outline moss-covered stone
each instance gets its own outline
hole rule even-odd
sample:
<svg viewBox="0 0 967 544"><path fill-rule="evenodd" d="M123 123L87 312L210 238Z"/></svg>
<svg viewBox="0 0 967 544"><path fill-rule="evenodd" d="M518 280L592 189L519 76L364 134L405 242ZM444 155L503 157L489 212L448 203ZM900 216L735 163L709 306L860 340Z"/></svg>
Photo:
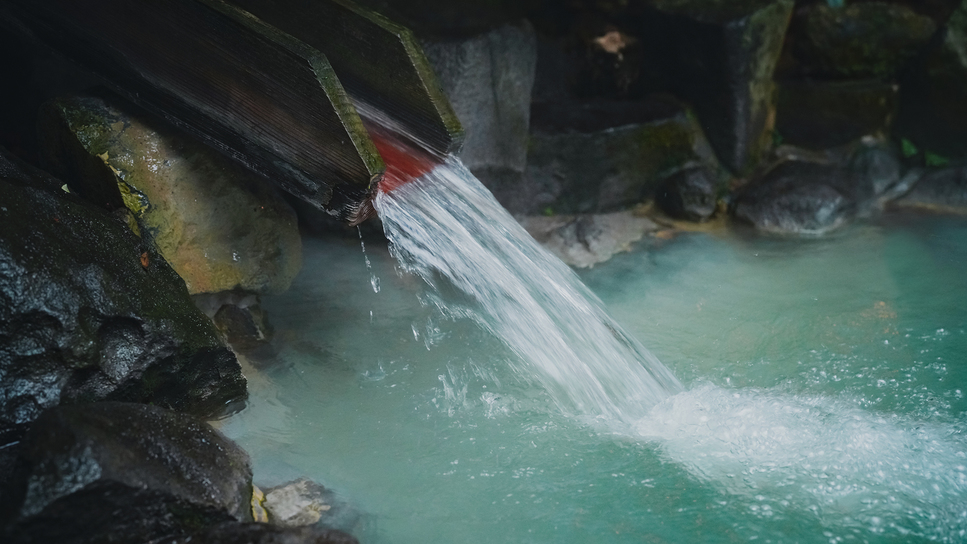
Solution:
<svg viewBox="0 0 967 544"><path fill-rule="evenodd" d="M684 168L702 165L717 169L714 156L694 118L679 104L669 99L655 97L638 103L581 103L535 106L525 185L515 195L507 196L500 192L494 192L515 213L534 215L548 209L561 214L606 212L627 208L651 197L655 190L667 177Z"/></svg>
<svg viewBox="0 0 967 544"><path fill-rule="evenodd" d="M828 78L891 78L924 46L938 29L934 20L905 6L887 2L867 2L851 3L841 8L834 8L823 2L818 2L798 10L792 25L792 51L807 75Z"/></svg>
<svg viewBox="0 0 967 544"><path fill-rule="evenodd" d="M888 135L896 118L898 99L898 86L893 83L871 80L833 82L832 81L784 81L779 83L776 128L784 143L815 149L825 149L846 144L867 135L884 136Z"/></svg>
<svg viewBox="0 0 967 544"><path fill-rule="evenodd" d="M195 143L168 126L116 100L111 102L99 97L73 97L56 100L45 107L41 127L51 169L66 178L71 187L87 199L109 208L126 207L134 214L157 249L185 281L191 293L207 293L239 289L262 293L284 292L301 267L301 245L295 213L268 182L248 172L208 148Z"/></svg>

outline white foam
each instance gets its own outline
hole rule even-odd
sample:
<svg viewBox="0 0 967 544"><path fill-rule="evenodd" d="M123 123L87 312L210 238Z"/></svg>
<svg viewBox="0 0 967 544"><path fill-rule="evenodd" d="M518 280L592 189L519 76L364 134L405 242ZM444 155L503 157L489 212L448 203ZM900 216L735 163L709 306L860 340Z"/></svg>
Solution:
<svg viewBox="0 0 967 544"><path fill-rule="evenodd" d="M671 397L654 407L634 428L640 438L656 442L670 461L683 465L699 479L713 483L729 494L750 497L758 515L770 516L781 510L812 510L829 525L856 526L874 533L913 534L942 541L960 541L967 533L967 442L956 427L867 412L844 400L793 395L757 389L732 390L706 385Z"/></svg>

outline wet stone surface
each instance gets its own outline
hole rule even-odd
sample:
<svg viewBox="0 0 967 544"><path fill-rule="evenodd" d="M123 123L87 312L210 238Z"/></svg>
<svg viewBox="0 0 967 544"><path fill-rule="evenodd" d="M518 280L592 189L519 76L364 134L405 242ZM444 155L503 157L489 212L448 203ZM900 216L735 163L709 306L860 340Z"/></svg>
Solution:
<svg viewBox="0 0 967 544"><path fill-rule="evenodd" d="M65 194L0 183L0 311L0 434L32 421L43 409L54 405L107 400L146 402L207 416L224 408L225 403L245 396L245 382L234 356L222 344L212 324L193 304L182 281L163 259L132 232L128 226L102 211Z"/></svg>

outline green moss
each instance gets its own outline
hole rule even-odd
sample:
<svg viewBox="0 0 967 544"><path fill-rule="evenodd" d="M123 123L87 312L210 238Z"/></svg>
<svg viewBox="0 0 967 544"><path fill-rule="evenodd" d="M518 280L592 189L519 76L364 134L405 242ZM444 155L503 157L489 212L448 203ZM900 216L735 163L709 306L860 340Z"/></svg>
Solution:
<svg viewBox="0 0 967 544"><path fill-rule="evenodd" d="M126 208L130 210L137 218L142 218L150 206L150 202L145 194L118 178L118 188Z"/></svg>
<svg viewBox="0 0 967 544"><path fill-rule="evenodd" d="M694 158L694 130L687 121L683 122L683 119L673 119L664 122L648 125L641 128L638 133L638 147L647 173L655 175L677 168Z"/></svg>
<svg viewBox="0 0 967 544"><path fill-rule="evenodd" d="M941 167L949 165L949 160L944 157L926 150L924 158L926 166L931 167Z"/></svg>
<svg viewBox="0 0 967 544"><path fill-rule="evenodd" d="M905 138L901 140L901 151L904 157L905 158L909 158L914 156L918 154L920 150L909 140Z"/></svg>

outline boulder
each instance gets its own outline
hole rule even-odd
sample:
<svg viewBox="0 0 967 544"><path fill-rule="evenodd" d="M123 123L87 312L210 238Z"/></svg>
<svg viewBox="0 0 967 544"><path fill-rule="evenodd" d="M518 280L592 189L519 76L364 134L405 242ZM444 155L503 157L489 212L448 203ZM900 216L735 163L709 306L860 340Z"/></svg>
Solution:
<svg viewBox="0 0 967 544"><path fill-rule="evenodd" d="M775 116L775 104L773 74L781 52L794 2L790 0L749 0L730 2L703 0L651 0L640 3L636 15L640 21L638 34L644 48L668 76L670 89L693 105L709 141L724 165L736 173L750 171L772 144L772 133Z"/></svg>
<svg viewBox="0 0 967 544"><path fill-rule="evenodd" d="M930 17L895 2L852 2L843 7L832 7L824 2L812 3L797 10L791 26L791 42L792 52L804 74L817 78L852 79L875 78L889 80L924 47L937 30L936 22Z"/></svg>
<svg viewBox="0 0 967 544"><path fill-rule="evenodd" d="M234 355L224 347L210 321L195 307L182 281L165 260L125 225L100 209L59 190L55 192L15 185L0 180L0 393L0 435L35 419L45 407L108 399L145 402L207 416L224 409L227 402L245 397L245 382Z"/></svg>
<svg viewBox="0 0 967 544"><path fill-rule="evenodd" d="M197 306L211 319L219 332L236 353L246 353L269 346L273 330L269 322L267 313L263 310L259 295L236 291L211 294L195 295L193 298Z"/></svg>
<svg viewBox="0 0 967 544"><path fill-rule="evenodd" d="M847 223L856 214L856 203L850 192L851 178L840 166L796 161L787 161L779 165L736 195L732 205L732 214L737 220L753 225L760 231L782 234L796 234L817 235L826 233Z"/></svg>
<svg viewBox="0 0 967 544"><path fill-rule="evenodd" d="M141 544L155 541L159 538L195 533L213 525L235 521L222 509L192 503L162 491L130 486L114 482L96 482L52 502L41 512L8 527L3 535L9 544L103 544Z"/></svg>
<svg viewBox="0 0 967 544"><path fill-rule="evenodd" d="M288 528L260 523L224 523L191 535L158 540L154 544L194 544L199 542L209 544L358 544L358 540L347 533L337 530L308 527Z"/></svg>
<svg viewBox="0 0 967 544"><path fill-rule="evenodd" d="M736 193L730 207L733 217L766 232L811 235L823 234L844 225L858 215L868 215L881 209L886 201L894 197L898 188L906 186L906 182L901 183L902 166L896 149L890 144L867 137L857 144L843 149L830 150L821 154L784 147L776 150L782 154L777 164Z"/></svg>
<svg viewBox="0 0 967 544"><path fill-rule="evenodd" d="M262 505L267 511L270 522L282 526L293 527L313 525L319 522L325 513L332 509L331 498L324 487L305 478L265 490Z"/></svg>
<svg viewBox="0 0 967 544"><path fill-rule="evenodd" d="M241 168L232 161L118 99L74 96L53 101L42 110L41 136L50 168L81 196L110 209L126 206L136 217L161 254L183 279L192 295L240 289L260 293L277 293L286 290L301 267L301 243L295 213L267 181Z"/></svg>
<svg viewBox="0 0 967 544"><path fill-rule="evenodd" d="M784 143L819 150L844 145L868 135L885 136L889 134L896 117L899 89L897 84L876 80L824 81L799 80L779 82L776 121L776 129Z"/></svg>
<svg viewBox="0 0 967 544"><path fill-rule="evenodd" d="M19 497L7 513L15 516L13 533L31 537L20 540L63 542L54 535L77 539L68 528L90 539L97 535L131 534L144 540L128 538L123 541L138 542L166 535L166 531L184 532L228 519L251 521L252 474L247 453L206 424L187 415L144 404L104 402L100 403L57 407L47 411L33 423L22 442Z"/></svg>
<svg viewBox="0 0 967 544"><path fill-rule="evenodd" d="M719 185L717 181L709 171L703 168L691 168L681 171L670 177L659 187L655 194L655 204L665 213L673 218L701 222L710 219L716 210Z"/></svg>
<svg viewBox="0 0 967 544"><path fill-rule="evenodd" d="M260 504L266 512L268 522L279 526L292 527L313 525L330 529L349 531L356 527L362 516L358 510L337 496L332 490L305 478L300 479L266 489Z"/></svg>
<svg viewBox="0 0 967 544"><path fill-rule="evenodd" d="M535 215L543 213L578 214L609 212L625 209L650 198L666 178L685 168L703 166L715 171L718 167L713 154L696 121L679 102L665 97L655 96L639 101L615 101L535 103L533 109L533 124L525 183L491 188L498 200L514 214Z"/></svg>
<svg viewBox="0 0 967 544"><path fill-rule="evenodd" d="M520 218L520 223L532 237L568 265L578 268L588 268L608 260L617 253L629 251L635 243L642 239L645 234L659 230L658 225L646 217L641 216L631 211L625 211L607 214L583 215L529 216Z"/></svg>
<svg viewBox="0 0 967 544"><path fill-rule="evenodd" d="M466 132L464 145L458 155L464 163L486 185L491 186L498 180L511 179L519 182L526 164L531 95L535 75L536 59L536 38L529 23L522 21L505 25L483 34L465 39L427 40L423 42L425 53Z"/></svg>
<svg viewBox="0 0 967 544"><path fill-rule="evenodd" d="M952 16L937 45L916 59L901 78L900 103L897 124L897 133L913 142L919 147L933 153L954 158L967 158L967 101L963 100L967 93L967 2L963 2Z"/></svg>
<svg viewBox="0 0 967 544"><path fill-rule="evenodd" d="M890 203L890 207L897 209L916 209L944 213L967 214L967 166L932 169L922 176L908 193Z"/></svg>

